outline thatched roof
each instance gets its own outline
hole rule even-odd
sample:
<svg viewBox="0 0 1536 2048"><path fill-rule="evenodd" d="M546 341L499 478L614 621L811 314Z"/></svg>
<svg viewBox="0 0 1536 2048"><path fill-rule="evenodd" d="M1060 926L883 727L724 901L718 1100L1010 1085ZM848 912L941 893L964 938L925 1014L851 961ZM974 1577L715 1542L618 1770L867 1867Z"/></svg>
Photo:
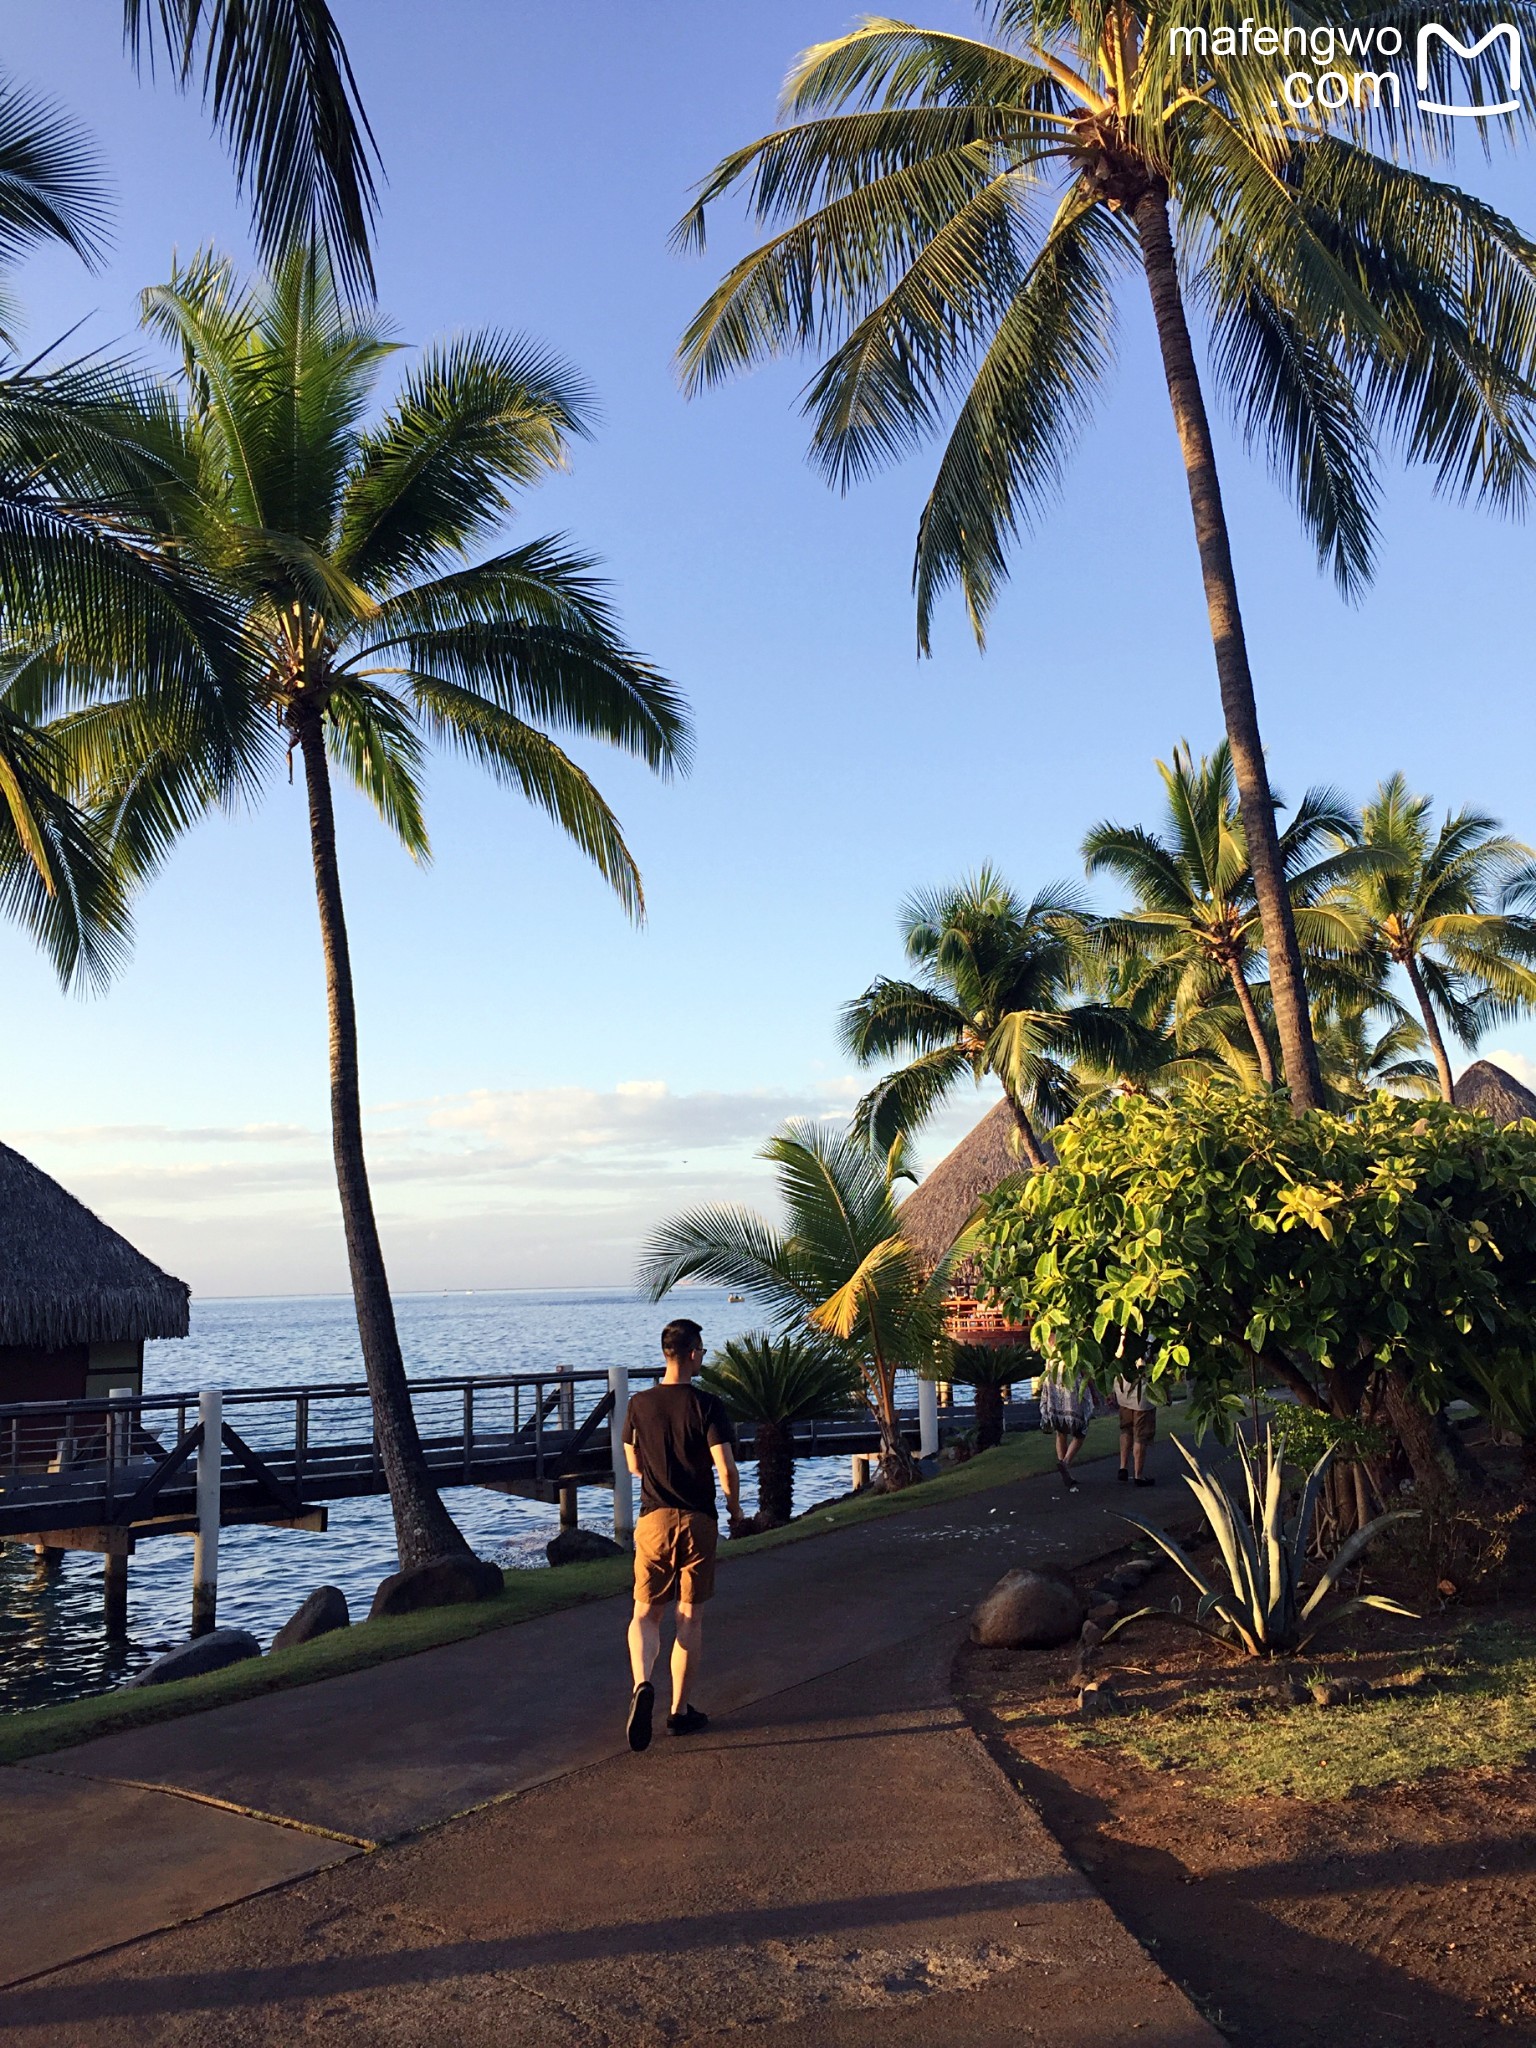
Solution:
<svg viewBox="0 0 1536 2048"><path fill-rule="evenodd" d="M920 1254L928 1268L937 1265L970 1220L983 1197L1007 1179L1029 1169L1015 1148L1015 1124L1008 1102L998 1102L970 1133L930 1171L900 1206L899 1219L903 1238Z"/></svg>
<svg viewBox="0 0 1536 2048"><path fill-rule="evenodd" d="M10 1147L0 1143L0 1344L54 1349L86 1343L184 1337L189 1321L189 1287L157 1267L40 1169Z"/></svg>
<svg viewBox="0 0 1536 2048"><path fill-rule="evenodd" d="M1456 1106L1487 1116L1501 1127L1526 1119L1536 1119L1536 1096L1505 1070L1492 1062L1480 1060L1468 1068L1453 1084Z"/></svg>

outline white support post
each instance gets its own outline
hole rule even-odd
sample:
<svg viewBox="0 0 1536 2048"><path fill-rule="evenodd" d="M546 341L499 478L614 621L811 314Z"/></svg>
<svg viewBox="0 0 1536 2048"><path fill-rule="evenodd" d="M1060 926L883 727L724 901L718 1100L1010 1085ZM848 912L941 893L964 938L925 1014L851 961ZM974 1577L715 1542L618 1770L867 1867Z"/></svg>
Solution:
<svg viewBox="0 0 1536 2048"><path fill-rule="evenodd" d="M938 1388L934 1381L921 1378L918 1382L919 1454L924 1459L937 1456L939 1448L938 1415Z"/></svg>
<svg viewBox="0 0 1536 2048"><path fill-rule="evenodd" d="M131 1413L122 1410L111 1417L111 1460L114 1465L121 1466L128 1462L131 1452L133 1418ZM134 1385L123 1385L108 1388L109 1401L132 1398L139 1391Z"/></svg>
<svg viewBox="0 0 1536 2048"><path fill-rule="evenodd" d="M857 1491L869 1483L870 1458L864 1454L852 1454L850 1461L850 1480L853 1490Z"/></svg>
<svg viewBox="0 0 1536 2048"><path fill-rule="evenodd" d="M203 1432L201 1445L196 1455L196 1494L198 1525L194 1543L192 1613L191 1634L195 1637L211 1632L216 1625L222 1443L222 1392L218 1388L201 1390L199 1401L199 1417Z"/></svg>
<svg viewBox="0 0 1536 2048"><path fill-rule="evenodd" d="M613 1523L615 1540L626 1546L632 1546L635 1520L632 1476L628 1468L623 1439L629 1399L628 1369L620 1364L609 1368L609 1382L614 1401L611 1423L611 1448L614 1500Z"/></svg>

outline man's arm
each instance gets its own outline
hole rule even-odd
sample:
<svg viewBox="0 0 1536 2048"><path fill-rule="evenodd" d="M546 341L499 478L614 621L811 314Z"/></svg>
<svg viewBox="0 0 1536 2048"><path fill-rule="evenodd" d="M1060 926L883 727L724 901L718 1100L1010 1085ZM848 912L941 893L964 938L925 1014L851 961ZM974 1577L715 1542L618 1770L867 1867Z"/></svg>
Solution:
<svg viewBox="0 0 1536 2048"><path fill-rule="evenodd" d="M637 1478L642 1476L635 1445L631 1441L626 1441L623 1446L628 1469L631 1475Z"/></svg>
<svg viewBox="0 0 1536 2048"><path fill-rule="evenodd" d="M742 1519L740 1500L739 1472L733 1448L728 1443L711 1445L711 1455L725 1494L730 1524L733 1531Z"/></svg>

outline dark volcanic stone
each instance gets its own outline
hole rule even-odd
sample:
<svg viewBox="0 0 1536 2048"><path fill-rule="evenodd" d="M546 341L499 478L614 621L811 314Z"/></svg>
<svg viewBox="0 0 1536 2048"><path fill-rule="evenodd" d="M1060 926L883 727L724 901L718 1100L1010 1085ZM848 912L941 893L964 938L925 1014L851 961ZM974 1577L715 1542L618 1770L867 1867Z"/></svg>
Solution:
<svg viewBox="0 0 1536 2048"><path fill-rule="evenodd" d="M271 1645L273 1653L294 1647L350 1625L350 1614L344 1593L338 1588L326 1585L314 1590L276 1634Z"/></svg>
<svg viewBox="0 0 1536 2048"><path fill-rule="evenodd" d="M484 1601L502 1596L505 1582L499 1566L474 1556L453 1556L441 1558L393 1574L380 1583L370 1608L369 1619L408 1614L428 1608Z"/></svg>
<svg viewBox="0 0 1536 2048"><path fill-rule="evenodd" d="M261 1655L260 1644L246 1631L235 1628L221 1628L192 1639L170 1650L125 1682L128 1687L138 1688L168 1683L214 1671Z"/></svg>
<svg viewBox="0 0 1536 2048"><path fill-rule="evenodd" d="M546 1544L547 1562L553 1567L576 1563L583 1563L621 1554L622 1546L599 1533L577 1527L562 1530Z"/></svg>

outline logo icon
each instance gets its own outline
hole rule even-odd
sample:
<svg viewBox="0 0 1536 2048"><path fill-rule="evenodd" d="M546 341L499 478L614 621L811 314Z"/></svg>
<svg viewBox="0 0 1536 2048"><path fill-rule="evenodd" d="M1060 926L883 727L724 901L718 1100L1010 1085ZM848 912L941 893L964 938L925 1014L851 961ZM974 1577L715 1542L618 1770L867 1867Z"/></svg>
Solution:
<svg viewBox="0 0 1536 2048"><path fill-rule="evenodd" d="M1522 53L1517 27L1509 23L1497 24L1475 43L1464 44L1441 24L1430 22L1419 29L1417 39L1416 77L1419 94L1418 105L1422 111L1446 116L1487 119L1518 110L1520 102ZM1429 100L1422 96L1428 91L1432 38L1438 38L1448 47L1470 63L1497 42L1507 40L1508 60L1509 98L1492 105L1452 105Z"/></svg>

